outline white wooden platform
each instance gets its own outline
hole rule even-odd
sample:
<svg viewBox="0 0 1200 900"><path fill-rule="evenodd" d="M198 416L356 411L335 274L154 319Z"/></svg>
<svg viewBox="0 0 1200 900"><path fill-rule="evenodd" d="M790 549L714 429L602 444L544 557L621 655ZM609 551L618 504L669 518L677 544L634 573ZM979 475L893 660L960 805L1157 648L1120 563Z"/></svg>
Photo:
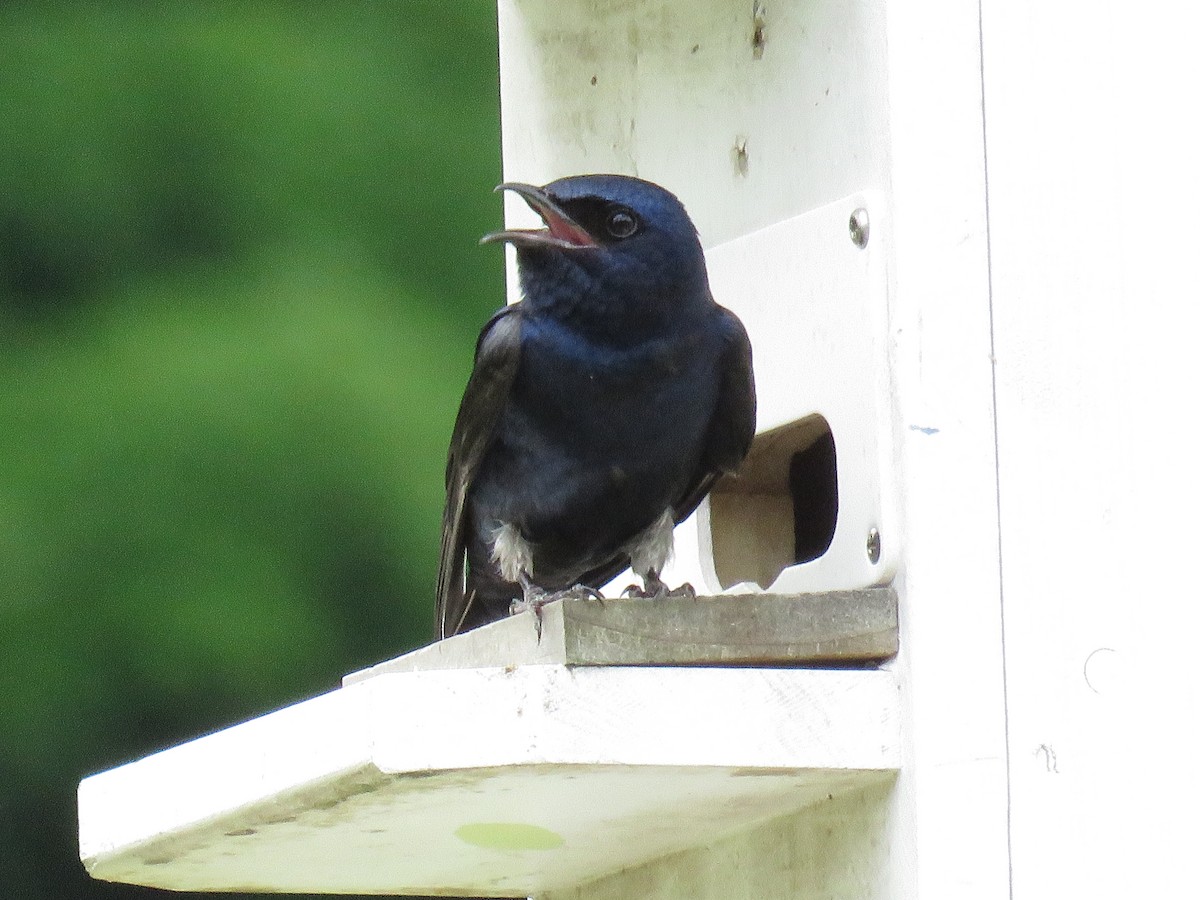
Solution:
<svg viewBox="0 0 1200 900"><path fill-rule="evenodd" d="M890 781L899 765L899 701L894 675L885 670L521 664L423 671L382 671L327 694L85 780L79 791L81 856L94 877L172 889L515 896L555 892L731 835L829 798ZM490 641L488 628L467 635L480 649ZM469 665L469 641L459 641L461 664Z"/></svg>

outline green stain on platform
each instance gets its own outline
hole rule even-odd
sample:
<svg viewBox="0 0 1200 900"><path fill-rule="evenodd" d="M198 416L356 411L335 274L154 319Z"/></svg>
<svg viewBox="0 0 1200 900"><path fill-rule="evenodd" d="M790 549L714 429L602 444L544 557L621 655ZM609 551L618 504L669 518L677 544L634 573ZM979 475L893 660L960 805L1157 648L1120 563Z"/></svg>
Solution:
<svg viewBox="0 0 1200 900"><path fill-rule="evenodd" d="M470 823L457 829L454 834L462 841L485 849L506 850L550 850L563 845L563 837L549 830L538 826L520 823Z"/></svg>

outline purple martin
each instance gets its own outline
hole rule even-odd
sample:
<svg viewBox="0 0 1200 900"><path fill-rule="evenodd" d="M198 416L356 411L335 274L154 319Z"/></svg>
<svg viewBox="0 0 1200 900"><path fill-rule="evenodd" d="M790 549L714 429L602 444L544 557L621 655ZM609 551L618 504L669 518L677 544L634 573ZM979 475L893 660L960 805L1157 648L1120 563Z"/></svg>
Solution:
<svg viewBox="0 0 1200 900"><path fill-rule="evenodd" d="M523 300L498 311L483 328L450 443L437 596L437 630L441 638L508 616L513 605L537 605L560 594L593 592L629 566L643 580L642 597L668 593L659 575L671 552L673 527L692 513L720 475L736 470L747 452L755 430L755 398L750 341L740 320L712 299L699 235L678 198L657 184L620 175L585 175L559 179L542 187L507 182L496 189L518 193L543 220L543 228L502 230L481 241L514 244Z"/></svg>

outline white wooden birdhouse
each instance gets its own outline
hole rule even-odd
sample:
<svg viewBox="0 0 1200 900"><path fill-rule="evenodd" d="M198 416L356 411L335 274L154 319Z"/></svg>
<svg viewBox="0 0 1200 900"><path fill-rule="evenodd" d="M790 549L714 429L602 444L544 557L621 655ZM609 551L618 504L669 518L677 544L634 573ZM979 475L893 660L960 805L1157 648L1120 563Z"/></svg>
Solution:
<svg viewBox="0 0 1200 900"><path fill-rule="evenodd" d="M904 4L877 0L499 0L505 177L531 183L583 172L632 173L670 188L699 225L715 296L745 321L755 347L760 433L739 478L725 481L679 534L671 581L692 580L702 598L550 606L539 635L524 614L351 676L340 690L87 780L80 787L81 853L93 876L180 889L360 892L572 898L837 898L841 900L1169 896L1186 894L1185 856L1195 842L1191 646L1200 607L1191 576L1197 487L1193 424L1200 188L1193 91L1200 79L1194 10L1017 0Z"/></svg>

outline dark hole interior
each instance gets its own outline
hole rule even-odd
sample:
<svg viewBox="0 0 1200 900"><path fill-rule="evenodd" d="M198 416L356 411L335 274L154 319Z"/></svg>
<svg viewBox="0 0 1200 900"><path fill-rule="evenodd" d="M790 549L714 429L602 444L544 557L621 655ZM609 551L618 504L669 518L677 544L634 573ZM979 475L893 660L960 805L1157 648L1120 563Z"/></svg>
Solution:
<svg viewBox="0 0 1200 900"><path fill-rule="evenodd" d="M804 563L820 557L829 547L833 539L837 519L838 503L836 453L832 433L826 429L810 446L793 454L789 466L788 483L792 504L794 539L794 563Z"/></svg>

